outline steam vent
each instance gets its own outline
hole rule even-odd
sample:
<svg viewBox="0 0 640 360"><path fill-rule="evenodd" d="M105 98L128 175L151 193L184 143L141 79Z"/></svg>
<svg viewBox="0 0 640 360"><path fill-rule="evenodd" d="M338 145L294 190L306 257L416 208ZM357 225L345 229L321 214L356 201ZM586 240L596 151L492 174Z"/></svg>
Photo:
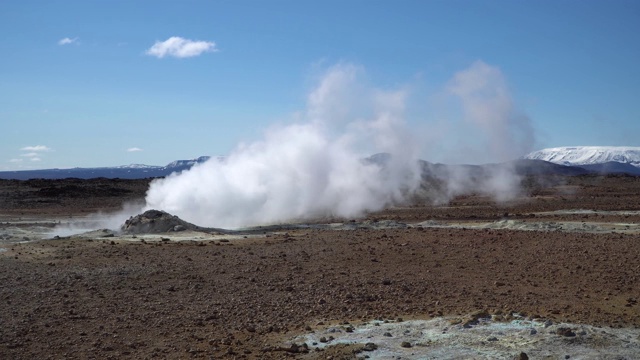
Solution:
<svg viewBox="0 0 640 360"><path fill-rule="evenodd" d="M162 233L189 230L196 230L200 228L195 225L187 222L174 215L158 210L148 210L143 213L130 218L121 226L121 230L125 233L132 234L157 233Z"/></svg>

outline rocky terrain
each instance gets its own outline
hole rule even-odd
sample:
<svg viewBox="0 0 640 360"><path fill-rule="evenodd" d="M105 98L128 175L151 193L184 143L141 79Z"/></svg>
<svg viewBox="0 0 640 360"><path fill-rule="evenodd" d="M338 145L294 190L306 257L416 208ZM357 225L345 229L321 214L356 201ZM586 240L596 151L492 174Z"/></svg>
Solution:
<svg viewBox="0 0 640 360"><path fill-rule="evenodd" d="M505 358L632 358L640 353L636 331L640 325L640 233L633 225L640 223L640 177L583 175L574 177L532 178L525 181L527 197L499 205L484 197L469 195L440 206L422 204L385 210L362 219L319 219L316 225L341 222L330 226L282 226L231 236L202 233L193 228L163 233L121 233L99 230L84 236L16 242L11 229L29 229L36 222L55 222L96 212L118 211L123 204L142 201L149 180L54 180L0 181L0 283L0 359L206 358L271 359L291 358L314 359L385 358L384 341L340 342L339 334L360 333L366 324L405 324L432 319L440 329L480 329L484 320L504 325L516 320L549 325L538 329L562 354L545 355L544 344L512 342L506 329L482 339L483 348L502 346ZM421 358L431 345L413 335L411 326L405 333L386 327L383 336L399 340L394 346L406 358ZM622 340L606 337L618 330L631 332ZM510 226L490 227L494 224L530 224L524 231ZM592 354L579 352L578 345L601 350ZM481 352L461 357L494 358Z"/></svg>

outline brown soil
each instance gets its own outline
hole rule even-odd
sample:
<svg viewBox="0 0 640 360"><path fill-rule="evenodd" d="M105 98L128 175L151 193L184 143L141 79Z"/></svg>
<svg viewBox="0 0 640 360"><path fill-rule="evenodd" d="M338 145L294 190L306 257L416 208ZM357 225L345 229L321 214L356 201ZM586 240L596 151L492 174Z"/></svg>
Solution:
<svg viewBox="0 0 640 360"><path fill-rule="evenodd" d="M96 240L52 240L13 245L0 256L0 359L93 358L248 358L351 358L354 349L348 346L311 354L282 345L286 337L317 325L380 318L426 318L444 315L465 315L482 309L494 314L516 311L532 317L616 327L640 325L640 235L518 231L514 230L404 229L337 231L321 230L291 231L260 239L202 242L156 242ZM388 210L368 216L372 219L389 219L414 223L432 219L453 220L518 218L531 219L532 213L565 209L640 210L640 178L631 177L585 177L566 178L551 187L529 186L530 197L511 204L496 205L486 198L468 196L441 207L419 206ZM148 181L103 180L65 180L28 182L0 181L1 214L79 214L97 210L115 210L122 202L142 199ZM639 222L639 216L591 216L600 221ZM550 221L583 219L581 215L548 215Z"/></svg>
<svg viewBox="0 0 640 360"><path fill-rule="evenodd" d="M24 181L0 179L0 214L19 214L26 215L30 214L45 215L78 215L107 210L119 210L124 203L137 202L143 201L150 179L131 180L98 178L87 180L71 178L59 180L33 179Z"/></svg>

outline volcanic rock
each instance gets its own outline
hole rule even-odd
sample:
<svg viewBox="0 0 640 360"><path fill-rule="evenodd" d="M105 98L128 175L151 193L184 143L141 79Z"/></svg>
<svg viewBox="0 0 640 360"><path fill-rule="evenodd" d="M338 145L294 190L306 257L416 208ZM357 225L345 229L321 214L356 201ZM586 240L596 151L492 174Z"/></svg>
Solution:
<svg viewBox="0 0 640 360"><path fill-rule="evenodd" d="M174 231L182 231L186 230L201 231L203 229L193 224L187 222L174 215L158 210L148 210L143 213L129 218L121 227L121 230L125 233L129 234L158 233L164 233Z"/></svg>

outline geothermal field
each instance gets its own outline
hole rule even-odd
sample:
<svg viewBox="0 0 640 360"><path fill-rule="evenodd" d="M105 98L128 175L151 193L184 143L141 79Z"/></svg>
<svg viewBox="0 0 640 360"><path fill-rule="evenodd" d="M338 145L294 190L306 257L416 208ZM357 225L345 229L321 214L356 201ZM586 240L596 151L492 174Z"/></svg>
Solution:
<svg viewBox="0 0 640 360"><path fill-rule="evenodd" d="M434 193L424 193L398 206L391 197L381 209L331 215L324 210L289 221L271 221L268 226L219 226L178 214L150 209L150 180L90 179L0 181L0 359L110 359L133 358L342 359L361 358L384 359L639 359L640 353L640 177L583 175L577 176L530 176L520 179L521 189L502 201L482 192L450 193L446 200L435 201ZM253 222L271 219L252 216Z"/></svg>

